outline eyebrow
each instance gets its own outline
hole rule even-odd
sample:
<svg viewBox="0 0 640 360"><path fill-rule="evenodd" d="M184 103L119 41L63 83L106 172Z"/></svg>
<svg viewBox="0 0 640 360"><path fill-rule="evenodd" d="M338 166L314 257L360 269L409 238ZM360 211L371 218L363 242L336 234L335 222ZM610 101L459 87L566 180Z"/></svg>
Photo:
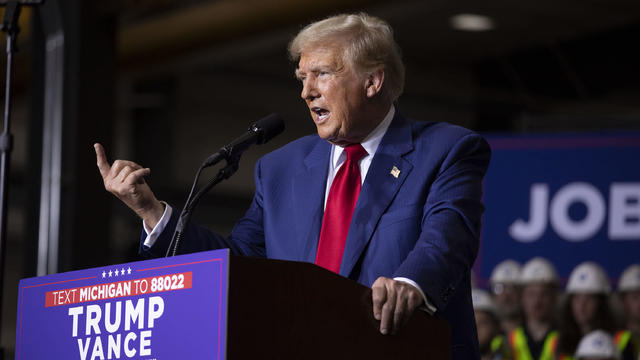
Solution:
<svg viewBox="0 0 640 360"><path fill-rule="evenodd" d="M340 68L336 68L330 65L318 65L313 67L307 72L314 73L318 73L323 71L328 72L337 72L341 70ZM298 68L295 70L295 74L296 78L300 78L301 75L304 75L308 73L305 71L303 71Z"/></svg>

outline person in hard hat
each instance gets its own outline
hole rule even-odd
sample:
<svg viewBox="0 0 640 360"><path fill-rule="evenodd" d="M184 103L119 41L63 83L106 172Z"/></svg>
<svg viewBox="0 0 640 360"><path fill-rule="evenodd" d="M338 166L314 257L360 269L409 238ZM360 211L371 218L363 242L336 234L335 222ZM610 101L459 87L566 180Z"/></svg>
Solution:
<svg viewBox="0 0 640 360"><path fill-rule="evenodd" d="M556 335L553 312L556 305L558 278L554 266L546 259L536 257L525 263L520 274L521 294L521 304L524 317L523 325L509 333L509 342L514 359L549 360L554 358L551 344Z"/></svg>
<svg viewBox="0 0 640 360"><path fill-rule="evenodd" d="M493 270L490 279L492 294L501 327L504 333L508 334L522 324L522 318L520 306L519 288L518 283L521 269L521 265L517 262L511 259L507 259L498 264Z"/></svg>
<svg viewBox="0 0 640 360"><path fill-rule="evenodd" d="M508 344L500 328L499 320L497 316L496 308L488 291L474 288L472 291L472 299L476 323L480 352L482 360L499 360L510 359Z"/></svg>
<svg viewBox="0 0 640 360"><path fill-rule="evenodd" d="M625 329L617 332L614 338L616 344L622 355L623 359L640 359L640 264L636 264L629 266L622 274L618 286L618 294L621 301L625 317Z"/></svg>
<svg viewBox="0 0 640 360"><path fill-rule="evenodd" d="M613 339L608 333L602 330L596 330L589 333L582 338L579 343L576 350L575 355L576 360L615 360L620 359L619 352L618 352Z"/></svg>
<svg viewBox="0 0 640 360"><path fill-rule="evenodd" d="M558 359L568 358L575 353L581 338L587 334L597 329L603 330L613 335L615 328L615 320L608 301L608 297L611 291L609 280L604 270L597 264L593 262L583 262L571 271L566 290L567 296L564 300L560 316L557 345L554 349Z"/></svg>

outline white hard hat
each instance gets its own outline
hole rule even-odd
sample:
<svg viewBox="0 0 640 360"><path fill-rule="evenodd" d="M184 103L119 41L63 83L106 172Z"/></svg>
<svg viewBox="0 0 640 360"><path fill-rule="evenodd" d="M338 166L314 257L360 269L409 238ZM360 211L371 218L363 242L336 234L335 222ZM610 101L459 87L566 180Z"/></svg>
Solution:
<svg viewBox="0 0 640 360"><path fill-rule="evenodd" d="M539 257L535 257L524 264L521 271L519 280L521 284L544 283L558 283L558 277L554 266L546 259Z"/></svg>
<svg viewBox="0 0 640 360"><path fill-rule="evenodd" d="M603 269L597 264L593 262L583 262L572 271L568 282L566 292L572 294L580 293L593 294L608 294L611 290L609 280Z"/></svg>
<svg viewBox="0 0 640 360"><path fill-rule="evenodd" d="M481 289L474 288L472 291L472 301L474 310L485 311L495 313L495 309L496 310L490 295L487 291Z"/></svg>
<svg viewBox="0 0 640 360"><path fill-rule="evenodd" d="M511 259L507 259L498 264L493 270L490 279L491 284L494 285L498 283L506 283L513 284L518 282L520 274L521 268L519 263Z"/></svg>
<svg viewBox="0 0 640 360"><path fill-rule="evenodd" d="M620 358L618 350L612 337L607 333L601 330L597 330L589 333L582 338L579 343L575 355L577 359L592 357L601 358L608 358L618 359Z"/></svg>
<svg viewBox="0 0 640 360"><path fill-rule="evenodd" d="M618 285L618 289L620 292L636 290L640 289L640 264L633 264L624 270L622 274Z"/></svg>

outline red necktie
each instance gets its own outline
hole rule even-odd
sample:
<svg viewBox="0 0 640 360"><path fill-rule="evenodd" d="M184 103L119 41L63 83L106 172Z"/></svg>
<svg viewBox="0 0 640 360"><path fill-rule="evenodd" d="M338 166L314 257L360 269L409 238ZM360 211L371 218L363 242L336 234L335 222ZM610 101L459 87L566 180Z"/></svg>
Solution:
<svg viewBox="0 0 640 360"><path fill-rule="evenodd" d="M353 144L343 148L347 155L347 160L339 169L332 183L327 200L323 220L315 263L320 266L336 273L339 272L351 220L361 187L361 180L358 161L368 154L360 144Z"/></svg>

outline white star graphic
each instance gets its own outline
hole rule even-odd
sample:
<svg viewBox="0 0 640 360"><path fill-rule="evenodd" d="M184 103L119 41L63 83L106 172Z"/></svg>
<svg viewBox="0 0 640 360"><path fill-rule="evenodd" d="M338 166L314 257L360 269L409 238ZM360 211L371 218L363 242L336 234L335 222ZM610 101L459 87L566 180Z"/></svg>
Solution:
<svg viewBox="0 0 640 360"><path fill-rule="evenodd" d="M108 274L108 277L111 277L112 275L112 271L110 270Z"/></svg>
<svg viewBox="0 0 640 360"><path fill-rule="evenodd" d="M104 270L102 273L102 278L105 278L106 274L106 273Z"/></svg>
<svg viewBox="0 0 640 360"><path fill-rule="evenodd" d="M123 267L121 270L121 275L125 275L125 271Z"/></svg>
<svg viewBox="0 0 640 360"><path fill-rule="evenodd" d="M119 270L116 269L114 272L115 275L113 276L117 277L119 274Z"/></svg>
<svg viewBox="0 0 640 360"><path fill-rule="evenodd" d="M130 275L131 274L131 270L130 266L127 270L127 274Z"/></svg>

